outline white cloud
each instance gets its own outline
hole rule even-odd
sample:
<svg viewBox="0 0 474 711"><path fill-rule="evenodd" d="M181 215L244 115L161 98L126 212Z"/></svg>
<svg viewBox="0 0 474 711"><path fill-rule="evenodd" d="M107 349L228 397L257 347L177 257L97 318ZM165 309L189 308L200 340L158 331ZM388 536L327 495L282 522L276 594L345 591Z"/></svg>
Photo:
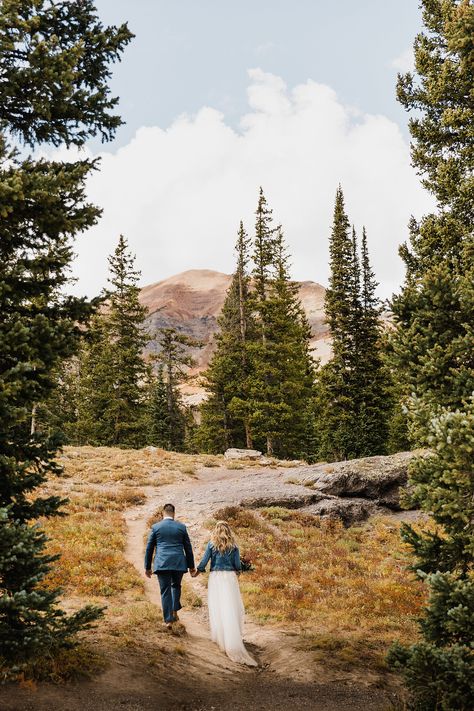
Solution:
<svg viewBox="0 0 474 711"><path fill-rule="evenodd" d="M105 209L100 224L78 240L74 270L79 279L76 291L95 295L106 282L107 255L112 251L121 232L127 237L142 272L143 285L191 268L206 268L232 272L234 242L239 221L242 217L252 233L258 189L262 184L277 221L283 224L292 257L294 278L328 282L328 245L336 185L342 184L349 216L359 230L365 223L381 295L389 295L401 281L403 270L396 248L406 238L409 215L419 216L432 207L410 164L409 149L397 125L382 115L363 114L343 105L330 87L310 81L288 90L281 78L252 69L248 91L249 112L242 118L239 132L225 123L224 115L206 106L193 117L182 115L166 130L156 126L141 128L130 143L115 153L102 152L101 170L90 177L88 188L90 198Z"/></svg>
<svg viewBox="0 0 474 711"><path fill-rule="evenodd" d="M391 61L390 66L391 66L401 73L412 72L414 71L414 59L413 50L411 46L405 50L398 56Z"/></svg>

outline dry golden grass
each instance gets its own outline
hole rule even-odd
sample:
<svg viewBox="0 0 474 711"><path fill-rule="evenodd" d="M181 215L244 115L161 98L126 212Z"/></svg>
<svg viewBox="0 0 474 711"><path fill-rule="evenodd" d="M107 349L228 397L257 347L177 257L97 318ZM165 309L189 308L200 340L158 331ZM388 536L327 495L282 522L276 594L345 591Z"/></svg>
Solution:
<svg viewBox="0 0 474 711"><path fill-rule="evenodd" d="M84 510L73 513L66 517L55 518L48 521L45 527L50 540L48 547L48 553L61 554L60 560L55 564L47 580L48 585L52 587L61 587L68 595L89 597L109 597L124 591L143 592L143 582L134 567L124 559L125 537L126 533L124 520L119 512L98 510L94 511Z"/></svg>
<svg viewBox="0 0 474 711"><path fill-rule="evenodd" d="M198 460L201 466L208 468L219 467L224 465L226 461L222 455L207 455L198 457Z"/></svg>
<svg viewBox="0 0 474 711"><path fill-rule="evenodd" d="M90 602L105 606L105 614L94 631L86 633L78 647L46 656L27 670L24 682L28 684L42 678L56 682L92 675L101 671L110 661L135 652L138 658L145 657L151 668L160 668L165 665L166 655L175 654L179 659L183 654L183 648L162 629L161 611L145 599L143 578L125 558L127 528L123 511L146 503L147 491L141 487L150 485L157 486L184 479L196 465L195 458L159 450L120 450L115 448L67 447L60 460L64 467L64 476L50 480L38 494L54 494L70 500L63 510L69 515L42 521L49 540L47 552L61 555L44 583L50 588L61 587L64 593L63 608L73 611ZM198 597L188 593L191 605L199 605Z"/></svg>
<svg viewBox="0 0 474 711"><path fill-rule="evenodd" d="M144 504L146 500L146 495L144 491L133 487L122 487L117 491L103 490L90 488L84 493L79 494L69 493L69 503L66 509L69 513L86 510L99 512L108 511L122 511L128 508Z"/></svg>
<svg viewBox="0 0 474 711"><path fill-rule="evenodd" d="M400 540L398 526L388 518L377 518L366 524L346 529L337 521L323 520L279 507L263 509L259 514L233 506L217 512L216 517L227 519L235 530L240 543L242 554L251 557L255 570L241 575L241 587L247 609L262 622L289 623L302 634L301 645L314 651L315 661L320 658L341 667L356 665L383 669L386 650L395 638L406 640L414 639L417 628L414 619L424 601L424 587L405 569L410 556Z"/></svg>
<svg viewBox="0 0 474 711"><path fill-rule="evenodd" d="M185 474L195 474L195 465L199 463L199 456L170 452L157 448L145 448L138 450L109 447L64 447L64 451L60 461L64 468L64 478L71 478L76 482L91 484L113 484L120 482L128 486L158 486L171 483Z"/></svg>

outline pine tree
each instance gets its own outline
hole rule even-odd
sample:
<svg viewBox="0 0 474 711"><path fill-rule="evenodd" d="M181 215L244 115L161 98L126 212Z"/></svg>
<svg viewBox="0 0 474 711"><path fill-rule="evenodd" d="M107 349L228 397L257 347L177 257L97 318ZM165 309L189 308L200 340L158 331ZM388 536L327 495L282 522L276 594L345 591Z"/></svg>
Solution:
<svg viewBox="0 0 474 711"><path fill-rule="evenodd" d="M358 435L359 427L354 388L354 370L357 359L357 318L360 314L359 288L360 276L360 268L356 260L355 235L351 236L349 220L345 211L343 191L339 185L336 195L333 224L330 242L330 265L331 273L328 288L325 295L325 312L332 339L332 358L321 370L318 382L318 407L319 457L332 461L342 460L357 456L358 452Z"/></svg>
<svg viewBox="0 0 474 711"><path fill-rule="evenodd" d="M403 289L393 304L397 327L393 341L394 365L406 383L404 390L408 409L411 441L431 448L427 457L414 461L410 473L414 501L426 512L431 512L438 525L436 532L419 532L407 525L402 528L403 537L413 548L418 560L414 566L426 582L431 596L421 623L423 639L410 647L396 646L390 658L404 673L412 695L412 708L468 711L474 695L474 661L472 657L474 580L474 473L471 462L474 443L474 412L471 397L474 387L474 245L472 233L473 201L472 86L474 8L468 0L439 2L424 0L422 4L425 29L415 40L415 64L418 77L408 74L398 78L398 98L408 110L417 108L418 118L410 120L413 162L438 201L439 212L410 223L410 245L400 249L408 271Z"/></svg>
<svg viewBox="0 0 474 711"><path fill-rule="evenodd" d="M271 214L261 189L257 211L253 277L254 289L251 302L256 324L256 336L249 346L249 354L251 365L248 381L248 389L250 405L250 424L256 440L265 444L267 454L288 457L300 456L303 440L307 438L308 404L313 397L314 374L314 362L311 357L309 344L311 333L298 296L298 287L290 280L287 254L281 227L272 228Z"/></svg>
<svg viewBox="0 0 474 711"><path fill-rule="evenodd" d="M356 326L356 335L358 343L356 369L359 375L358 418L359 422L358 433L358 456L372 456L386 453L389 435L389 423L393 408L391 393L392 383L384 358L383 339L381 328L381 305L376 293L377 283L370 262L366 231L363 227L362 237L360 317Z"/></svg>
<svg viewBox="0 0 474 711"><path fill-rule="evenodd" d="M431 0L422 3L426 31L417 36L414 46L418 82L412 74L400 75L397 89L399 102L409 111L415 108L420 115L410 120L410 130L413 138L412 161L423 177L423 183L437 197L440 213L425 216L419 223L412 219L410 223L410 243L402 246L400 252L406 266L406 280L401 294L394 298L392 307L396 318L394 367L404 381L405 400L413 394L422 399L429 419L431 408L439 405L454 408L461 407L467 393L474 391L474 350L472 346L472 303L465 296L465 286L472 276L473 166L472 126L474 115L471 96L473 51L470 41L474 12L471 2L450 0L442 4ZM412 427L412 444L423 445L423 428ZM463 376L459 377L461 363Z"/></svg>
<svg viewBox="0 0 474 711"><path fill-rule="evenodd" d="M159 364L164 380L166 394L167 414L167 428L169 435L168 448L177 451L183 451L185 446L187 418L181 395L180 386L189 379L189 369L195 365L195 360L189 349L201 347L202 344L194 339L171 328L163 328L160 332L160 337L159 341L160 349L155 358Z"/></svg>
<svg viewBox="0 0 474 711"><path fill-rule="evenodd" d="M320 371L318 405L319 458L334 460L382 454L387 450L388 424L391 408L390 390L391 386L388 371L384 363L380 317L380 303L376 295L377 282L370 264L365 227L362 234L362 246L360 258L356 231L353 227L350 235L349 221L345 211L342 190L339 186L336 196L333 228L330 242L331 274L329 287L326 292L325 311L332 338L333 357Z"/></svg>
<svg viewBox="0 0 474 711"><path fill-rule="evenodd" d="M118 244L113 254L109 258L110 273L109 280L111 287L103 295L105 303L102 313L93 319L88 337L89 347L84 350L81 366L78 423L78 437L81 442L98 445L135 447L143 445L147 439L147 391L148 369L143 353L150 338L145 328L147 309L140 304L138 283L139 275L134 266L135 260L124 237L120 236Z"/></svg>
<svg viewBox="0 0 474 711"><path fill-rule="evenodd" d="M34 492L49 476L59 473L56 439L40 432L31 434L31 418L37 404L47 399L54 385L54 372L61 360L73 356L91 307L84 300L65 296L74 238L95 223L101 211L85 201L85 180L95 164L87 159L64 163L23 157L9 146L11 136L33 148L43 143L83 145L89 137L100 133L105 141L112 138L121 118L110 113L118 100L108 97L109 63L116 61L132 36L126 27L104 27L97 18L92 2L79 0L57 3L46 0L20 0L0 5L0 176L1 194L0 259L0 485L0 657L17 670L29 659L73 643L75 632L88 627L100 611L90 606L68 616L57 607L59 590L48 590L41 584L55 558L44 554L46 538L40 526L32 525L39 517L57 515L62 501L55 496L39 497Z"/></svg>
<svg viewBox="0 0 474 711"><path fill-rule="evenodd" d="M208 394L208 398L201 407L201 423L198 434L199 444L207 451L214 453L222 452L229 447L243 447L252 448L253 444L249 420L249 406L247 388L247 380L250 366L249 357L249 344L254 335L254 323L249 308L249 277L247 269L249 260L249 246L250 242L241 221L236 244L237 264L218 322L219 330L215 337L216 348L208 368L203 377Z"/></svg>
<svg viewBox="0 0 474 711"><path fill-rule="evenodd" d="M419 620L423 639L408 648L398 643L392 647L388 660L397 668L403 671L408 687L412 692L412 708L424 710L467 711L472 708L474 693L474 664L472 646L474 627L474 469L472 454L474 447L474 398L461 410L442 409L431 421L427 440L431 450L430 456L416 460L411 470L412 500L432 515L437 525L437 531L423 533L406 524L402 526L403 539L413 548L417 558L412 568L427 584L430 594L424 616Z"/></svg>
<svg viewBox="0 0 474 711"><path fill-rule="evenodd" d="M172 422L168 404L167 389L163 373L163 368L161 365L156 375L152 376L150 384L150 390L148 404L148 417L149 421L148 434L148 444L165 449L171 450L173 438L172 433Z"/></svg>
<svg viewBox="0 0 474 711"><path fill-rule="evenodd" d="M76 438L77 444L98 446L111 445L114 439L114 432L113 421L108 416L110 400L114 397L113 384L113 375L111 369L112 358L111 345L107 331L105 318L103 313L97 313L91 319L79 354Z"/></svg>
<svg viewBox="0 0 474 711"><path fill-rule="evenodd" d="M107 444L140 447L146 440L146 392L147 366L144 360L144 350L150 339L145 327L147 309L140 304L139 297L140 290L138 286L139 272L135 270L135 257L130 253L126 239L121 235L114 254L109 257L110 273L109 282L111 286L107 294L109 298L108 310L105 316L105 331L110 350L109 377L112 381L112 393L103 417L109 423L113 438Z"/></svg>
<svg viewBox="0 0 474 711"><path fill-rule="evenodd" d="M59 363L54 372L54 387L48 398L36 406L35 422L32 422L31 433L40 432L47 436L57 435L65 443L77 443L77 420L79 396L79 360L77 356L73 357Z"/></svg>

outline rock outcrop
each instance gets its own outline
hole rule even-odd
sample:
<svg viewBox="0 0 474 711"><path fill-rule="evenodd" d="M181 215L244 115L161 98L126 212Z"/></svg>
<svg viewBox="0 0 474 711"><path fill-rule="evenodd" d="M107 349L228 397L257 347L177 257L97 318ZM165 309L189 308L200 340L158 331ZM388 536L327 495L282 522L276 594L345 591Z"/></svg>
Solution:
<svg viewBox="0 0 474 711"><path fill-rule="evenodd" d="M322 493L343 497L360 497L374 501L381 505L396 509L400 509L400 489L406 485L407 479L407 466L413 456L413 452L403 452L395 455L370 457L329 464L318 464L298 469L298 477L303 485L313 488Z"/></svg>
<svg viewBox="0 0 474 711"><path fill-rule="evenodd" d="M234 460L249 460L253 461L258 460L262 458L262 454L259 450L246 449L230 448L225 451L224 456L225 459Z"/></svg>
<svg viewBox="0 0 474 711"><path fill-rule="evenodd" d="M299 510L306 514L328 518L339 518L347 526L366 519L376 513L390 514L401 509L400 492L406 485L408 464L415 453L405 452L385 457L373 457L330 464L321 464L288 468L257 466L253 463L251 472L234 480L216 481L208 501L211 510L216 510L223 505L234 505L254 509L275 506Z"/></svg>

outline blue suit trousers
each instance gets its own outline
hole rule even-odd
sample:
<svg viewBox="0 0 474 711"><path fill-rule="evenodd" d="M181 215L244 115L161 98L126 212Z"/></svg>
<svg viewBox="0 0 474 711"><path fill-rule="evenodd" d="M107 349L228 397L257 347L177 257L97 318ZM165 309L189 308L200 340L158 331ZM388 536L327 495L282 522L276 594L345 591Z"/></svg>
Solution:
<svg viewBox="0 0 474 711"><path fill-rule="evenodd" d="M167 623L173 621L173 612L176 612L182 608L180 601L181 593L181 584L184 572L173 570L158 570L157 574L161 595L162 606L164 621Z"/></svg>

